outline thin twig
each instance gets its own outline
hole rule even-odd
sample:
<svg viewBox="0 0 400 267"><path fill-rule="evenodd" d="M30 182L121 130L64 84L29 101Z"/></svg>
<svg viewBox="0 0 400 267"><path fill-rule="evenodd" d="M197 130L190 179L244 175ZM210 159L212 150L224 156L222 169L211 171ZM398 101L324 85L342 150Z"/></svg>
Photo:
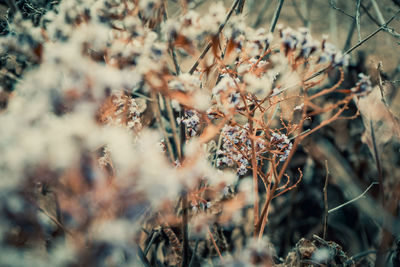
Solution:
<svg viewBox="0 0 400 267"><path fill-rule="evenodd" d="M351 44L351 40L353 36L355 28L356 28L356 22L354 21L352 21L348 34L346 40L343 50L346 51L350 48Z"/></svg>
<svg viewBox="0 0 400 267"><path fill-rule="evenodd" d="M218 247L214 238L209 227L208 228L208 233L216 251L221 261L222 259L222 255L219 249L219 247Z"/></svg>
<svg viewBox="0 0 400 267"><path fill-rule="evenodd" d="M212 45L212 42L210 41L199 57L189 71L189 74L193 74L200 62L200 60L202 60L210 49ZM235 0L235 1L232 7L228 13L226 18L224 22L220 25L217 33L216 34L217 37L222 31L229 19L239 3L240 0Z"/></svg>
<svg viewBox="0 0 400 267"><path fill-rule="evenodd" d="M195 262L196 255L196 251L197 251L200 239L198 237L196 240L195 246L193 250L191 259L189 265L189 267L193 267Z"/></svg>
<svg viewBox="0 0 400 267"><path fill-rule="evenodd" d="M375 24L379 26L385 23L384 21L382 22L377 21L377 19L375 19L375 16L374 18L370 12L369 13L368 7L364 6L366 5L361 4L361 7L365 13Z"/></svg>
<svg viewBox="0 0 400 267"><path fill-rule="evenodd" d="M400 8L390 19L386 21L386 23L382 25L366 37L355 45L346 51L344 54L349 54L378 33L382 30L400 13ZM317 72L316 72L309 77L303 82L306 82L313 79L318 76L324 73L332 67L327 67L323 69Z"/></svg>
<svg viewBox="0 0 400 267"><path fill-rule="evenodd" d="M162 120L161 111L160 111L158 99L157 94L156 92L152 91L151 94L153 101L153 108L155 115L156 120L164 136L165 141L169 155L170 158L172 162L174 161L174 157L171 143L170 142L168 134L165 128L165 126Z"/></svg>
<svg viewBox="0 0 400 267"><path fill-rule="evenodd" d="M375 11L378 18L380 24L384 24L385 22L384 18L382 14L376 1L374 0L370 0Z"/></svg>
<svg viewBox="0 0 400 267"><path fill-rule="evenodd" d="M237 15L242 13L243 11L244 5L246 0L240 0L240 1L236 10L236 13Z"/></svg>
<svg viewBox="0 0 400 267"><path fill-rule="evenodd" d="M251 149L252 155L251 159L252 169L253 179L254 199L254 226L255 228L254 233L255 237L257 235L256 228L258 224L259 218L259 207L258 176L257 158L256 155L254 138L250 138L251 145ZM249 131L250 131L252 135L255 134L253 122L253 115L255 114L251 114L251 119L249 119Z"/></svg>
<svg viewBox="0 0 400 267"><path fill-rule="evenodd" d="M181 73L181 69L179 64L177 58L176 54L175 49L172 45L170 49L174 64L176 72L176 75L179 75Z"/></svg>
<svg viewBox="0 0 400 267"><path fill-rule="evenodd" d="M303 10L305 10L306 21L307 21L306 27L311 28L311 19L312 9L314 5L313 4L314 0L309 0L305 1L301 1L302 3Z"/></svg>
<svg viewBox="0 0 400 267"><path fill-rule="evenodd" d="M343 10L337 7L334 2L335 2L334 0L330 0L330 6L334 9L353 19L353 20L355 19L354 16L353 16L349 14Z"/></svg>
<svg viewBox="0 0 400 267"><path fill-rule="evenodd" d="M365 13L370 19L372 21L377 25L380 26L385 23L383 22L385 21L381 22L374 18L370 12L369 12L367 7L365 7L362 3L361 6L363 9ZM394 37L398 39L400 39L400 33L396 32L392 27L388 27L386 26L383 30L388 33L392 35Z"/></svg>
<svg viewBox="0 0 400 267"><path fill-rule="evenodd" d="M138 255L141 260L141 261L145 267L151 267L151 265L147 258L146 257L143 251L139 245L137 245L137 247Z"/></svg>
<svg viewBox="0 0 400 267"><path fill-rule="evenodd" d="M272 33L273 33L275 28L280 15L281 10L284 2L284 0L279 0L279 2L276 10L275 11L274 16L273 16L269 31Z"/></svg>
<svg viewBox="0 0 400 267"><path fill-rule="evenodd" d="M166 106L167 112L171 126L172 134L173 132L173 137L175 144L175 145L177 152L178 158L181 163L182 160L182 152L181 141L179 136L178 129L176 126L176 122L175 117L173 113L173 110L171 106L171 101L169 98L165 98L166 104L165 102Z"/></svg>
<svg viewBox="0 0 400 267"><path fill-rule="evenodd" d="M334 208L329 210L328 213L331 213L340 209L358 200L364 196L370 189L373 185L378 184L380 183L376 182L372 182L364 192L355 198L340 205Z"/></svg>
<svg viewBox="0 0 400 267"><path fill-rule="evenodd" d="M156 239L160 234L160 231L158 230L156 230L152 232L151 237L144 251L144 254L146 257L152 245Z"/></svg>
<svg viewBox="0 0 400 267"><path fill-rule="evenodd" d="M355 18L357 27L358 39L359 43L361 40L361 36L360 19L360 8L361 0L356 0L356 14Z"/></svg>
<svg viewBox="0 0 400 267"><path fill-rule="evenodd" d="M277 7L272 18L271 23L269 30L270 33L273 33L275 29L277 22L279 18L280 14L284 1L285 0L279 0L278 6ZM267 40L265 44L265 47L263 53L265 54L269 47L269 41Z"/></svg>
<svg viewBox="0 0 400 267"><path fill-rule="evenodd" d="M324 224L323 235L323 239L327 239L326 238L328 223L328 201L327 194L328 184L329 172L328 163L326 159L325 163L326 171L326 175L325 182L323 190L324 196Z"/></svg>
<svg viewBox="0 0 400 267"><path fill-rule="evenodd" d="M38 206L38 210L42 212L44 214L51 220L61 229L66 233L74 237L73 233L71 232L63 226L63 225L59 220L44 209L43 209Z"/></svg>
<svg viewBox="0 0 400 267"><path fill-rule="evenodd" d="M355 261L360 259L370 254L376 254L377 252L377 250L366 250L368 251L363 251L354 255L351 257L350 257L349 261Z"/></svg>
<svg viewBox="0 0 400 267"><path fill-rule="evenodd" d="M177 58L175 51L175 49L171 42L169 42L169 47L175 68L176 72L176 75L179 75L181 72L180 66L179 66ZM165 0L163 0L164 10L164 21L166 21L168 20L167 5L167 1ZM186 13L187 6L184 6L183 10L185 10L182 12ZM183 3L187 5L186 1Z"/></svg>
<svg viewBox="0 0 400 267"><path fill-rule="evenodd" d="M400 12L400 8L390 19L386 21L386 23L382 25L373 32L366 37L361 41L351 48L345 52L345 54L349 54L350 53L354 50L360 46L365 42L371 38L386 27Z"/></svg>
<svg viewBox="0 0 400 267"><path fill-rule="evenodd" d="M292 140L297 138L306 134L310 131L312 130L310 129L306 129L308 130L305 130L299 134L289 138L289 140Z"/></svg>
<svg viewBox="0 0 400 267"><path fill-rule="evenodd" d="M253 28L258 28L260 25L262 21L264 15L267 11L269 6L270 6L271 2L271 0L265 0L264 2L264 6L262 8L258 13L257 17L253 25Z"/></svg>
<svg viewBox="0 0 400 267"><path fill-rule="evenodd" d="M294 1L293 0L292 5L294 8L296 13L300 19L303 23L303 24L306 28L308 24L308 21L303 15L301 12L301 11L297 5L296 1Z"/></svg>
<svg viewBox="0 0 400 267"><path fill-rule="evenodd" d="M332 42L336 45L338 45L338 28L337 13L334 9L330 9L329 14L329 29Z"/></svg>

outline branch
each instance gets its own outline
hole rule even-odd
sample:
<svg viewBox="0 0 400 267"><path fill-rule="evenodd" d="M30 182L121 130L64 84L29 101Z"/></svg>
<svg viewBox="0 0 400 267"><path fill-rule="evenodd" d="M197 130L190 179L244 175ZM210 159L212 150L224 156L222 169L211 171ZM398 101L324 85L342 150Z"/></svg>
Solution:
<svg viewBox="0 0 400 267"><path fill-rule="evenodd" d="M199 64L200 60L202 60L205 56L211 47L212 46L212 42L209 42L208 44L199 57L189 71L189 74L193 74ZM235 0L235 1L226 18L224 22L220 25L217 33L216 36L218 36L222 31L232 14L235 9L241 0Z"/></svg>
<svg viewBox="0 0 400 267"><path fill-rule="evenodd" d="M323 235L323 239L326 239L327 228L328 226L328 212L329 214L328 205L327 193L328 183L329 173L328 164L327 160L325 160L326 170L326 175L325 182L323 190L324 196L324 222Z"/></svg>
<svg viewBox="0 0 400 267"><path fill-rule="evenodd" d="M355 19L354 16L351 15L347 13L343 10L339 8L335 5L334 0L330 0L330 6L334 9L340 12L354 20Z"/></svg>
<svg viewBox="0 0 400 267"><path fill-rule="evenodd" d="M380 26L385 23L383 19L382 17L383 22L381 22L381 20L378 16L379 21L376 20L364 5L361 4L361 6L367 15L376 25ZM385 26L383 30L388 33L392 35L394 37L398 39L400 39L400 33L396 32L393 28Z"/></svg>
<svg viewBox="0 0 400 267"><path fill-rule="evenodd" d="M400 8L390 19L386 21L386 23L382 25L373 32L366 37L355 45L346 51L344 54L349 54L378 33L379 32L382 30L384 30L391 21L400 13ZM327 67L323 69L317 72L316 72L304 81L305 82L306 82L324 73L332 67Z"/></svg>
<svg viewBox="0 0 400 267"><path fill-rule="evenodd" d="M281 10L284 2L284 0L279 0L279 3L272 19L269 31L272 33L273 33L276 26L276 24L280 15Z"/></svg>
<svg viewBox="0 0 400 267"><path fill-rule="evenodd" d="M371 38L379 32L385 28L386 28L389 23L400 13L400 8L390 19L386 21L386 23L382 25L369 35L361 41L351 48L345 52L345 54L349 54L350 53L354 50L360 46L365 42Z"/></svg>
<svg viewBox="0 0 400 267"><path fill-rule="evenodd" d="M328 214L338 210L358 200L364 196L370 189L373 185L378 184L379 184L378 182L375 182L371 183L369 187L361 194L355 198L338 206L334 208L329 210L328 213Z"/></svg>
<svg viewBox="0 0 400 267"><path fill-rule="evenodd" d="M359 42L361 41L361 37L360 20L360 8L361 0L357 0L356 3L356 16L355 16L357 28L358 38Z"/></svg>
<svg viewBox="0 0 400 267"><path fill-rule="evenodd" d="M271 33L273 33L275 29L276 25L277 22L280 15L281 10L284 2L284 0L279 0L279 2L276 10L271 21L271 23L269 31ZM267 40L265 46L264 51L264 55L267 50L268 50L269 46L269 42Z"/></svg>

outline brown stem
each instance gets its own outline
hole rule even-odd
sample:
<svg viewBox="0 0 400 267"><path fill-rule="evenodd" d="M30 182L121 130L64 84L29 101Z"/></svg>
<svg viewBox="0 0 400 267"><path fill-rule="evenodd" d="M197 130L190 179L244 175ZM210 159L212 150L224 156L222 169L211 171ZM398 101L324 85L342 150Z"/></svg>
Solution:
<svg viewBox="0 0 400 267"><path fill-rule="evenodd" d="M208 229L208 233L216 251L220 259L221 261L222 259L222 255L219 249L213 236L211 232L209 226Z"/></svg>
<svg viewBox="0 0 400 267"><path fill-rule="evenodd" d="M256 228L259 221L259 205L258 184L258 171L256 155L254 138L250 138L252 153L251 163L252 163L253 182L254 196L254 234L256 237L257 231L256 233ZM255 133L253 127L253 121L251 118L249 121L249 130L251 134L255 136Z"/></svg>

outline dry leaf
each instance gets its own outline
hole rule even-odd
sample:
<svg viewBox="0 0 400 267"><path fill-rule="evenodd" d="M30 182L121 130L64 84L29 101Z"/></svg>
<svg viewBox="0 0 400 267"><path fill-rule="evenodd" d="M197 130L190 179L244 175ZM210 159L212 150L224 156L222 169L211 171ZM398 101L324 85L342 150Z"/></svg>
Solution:
<svg viewBox="0 0 400 267"><path fill-rule="evenodd" d="M399 120L394 116L390 110L381 99L381 94L378 86L376 86L370 94L366 96L360 98L357 104L361 114L365 128L365 131L362 138L363 142L367 144L372 154L374 150L373 147L371 131L371 125L372 125L378 149L388 143L393 137L400 138L400 127Z"/></svg>

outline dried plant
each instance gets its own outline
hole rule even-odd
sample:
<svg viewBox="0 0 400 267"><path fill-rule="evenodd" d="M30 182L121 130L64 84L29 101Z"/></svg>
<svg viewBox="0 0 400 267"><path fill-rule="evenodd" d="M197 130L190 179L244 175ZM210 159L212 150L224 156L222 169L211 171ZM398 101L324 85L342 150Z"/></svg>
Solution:
<svg viewBox="0 0 400 267"><path fill-rule="evenodd" d="M230 11L221 3L213 4L205 15L198 13L185 1L181 16L169 18L167 1L155 0L61 1L55 10L47 12L36 27L16 13L11 29L12 34L1 39L1 52L14 53L29 66L12 83L15 89L0 117L0 147L3 155L0 160L2 212L1 218L2 254L6 265L17 261L22 265L83 265L132 266L140 259L144 265L192 266L205 263L207 259L219 260L222 265L237 262L262 266L274 266L275 251L263 232L268 225L271 201L296 187L302 181L302 170L292 174L288 167L302 140L333 121L356 118L357 114L343 116L350 103L368 94L372 88L368 76L362 76L354 88L341 88L349 57L334 48L327 39L315 40L305 27L295 30L278 25L276 34L263 29L253 29L247 26L241 13L244 1L235 0ZM251 212L251 230L243 237L249 239L242 251L228 245L222 229L242 224L241 214L247 210ZM327 73L336 70L341 75L332 86ZM31 251L33 260L19 256L25 251ZM332 94L339 95L333 101L326 97Z"/></svg>

